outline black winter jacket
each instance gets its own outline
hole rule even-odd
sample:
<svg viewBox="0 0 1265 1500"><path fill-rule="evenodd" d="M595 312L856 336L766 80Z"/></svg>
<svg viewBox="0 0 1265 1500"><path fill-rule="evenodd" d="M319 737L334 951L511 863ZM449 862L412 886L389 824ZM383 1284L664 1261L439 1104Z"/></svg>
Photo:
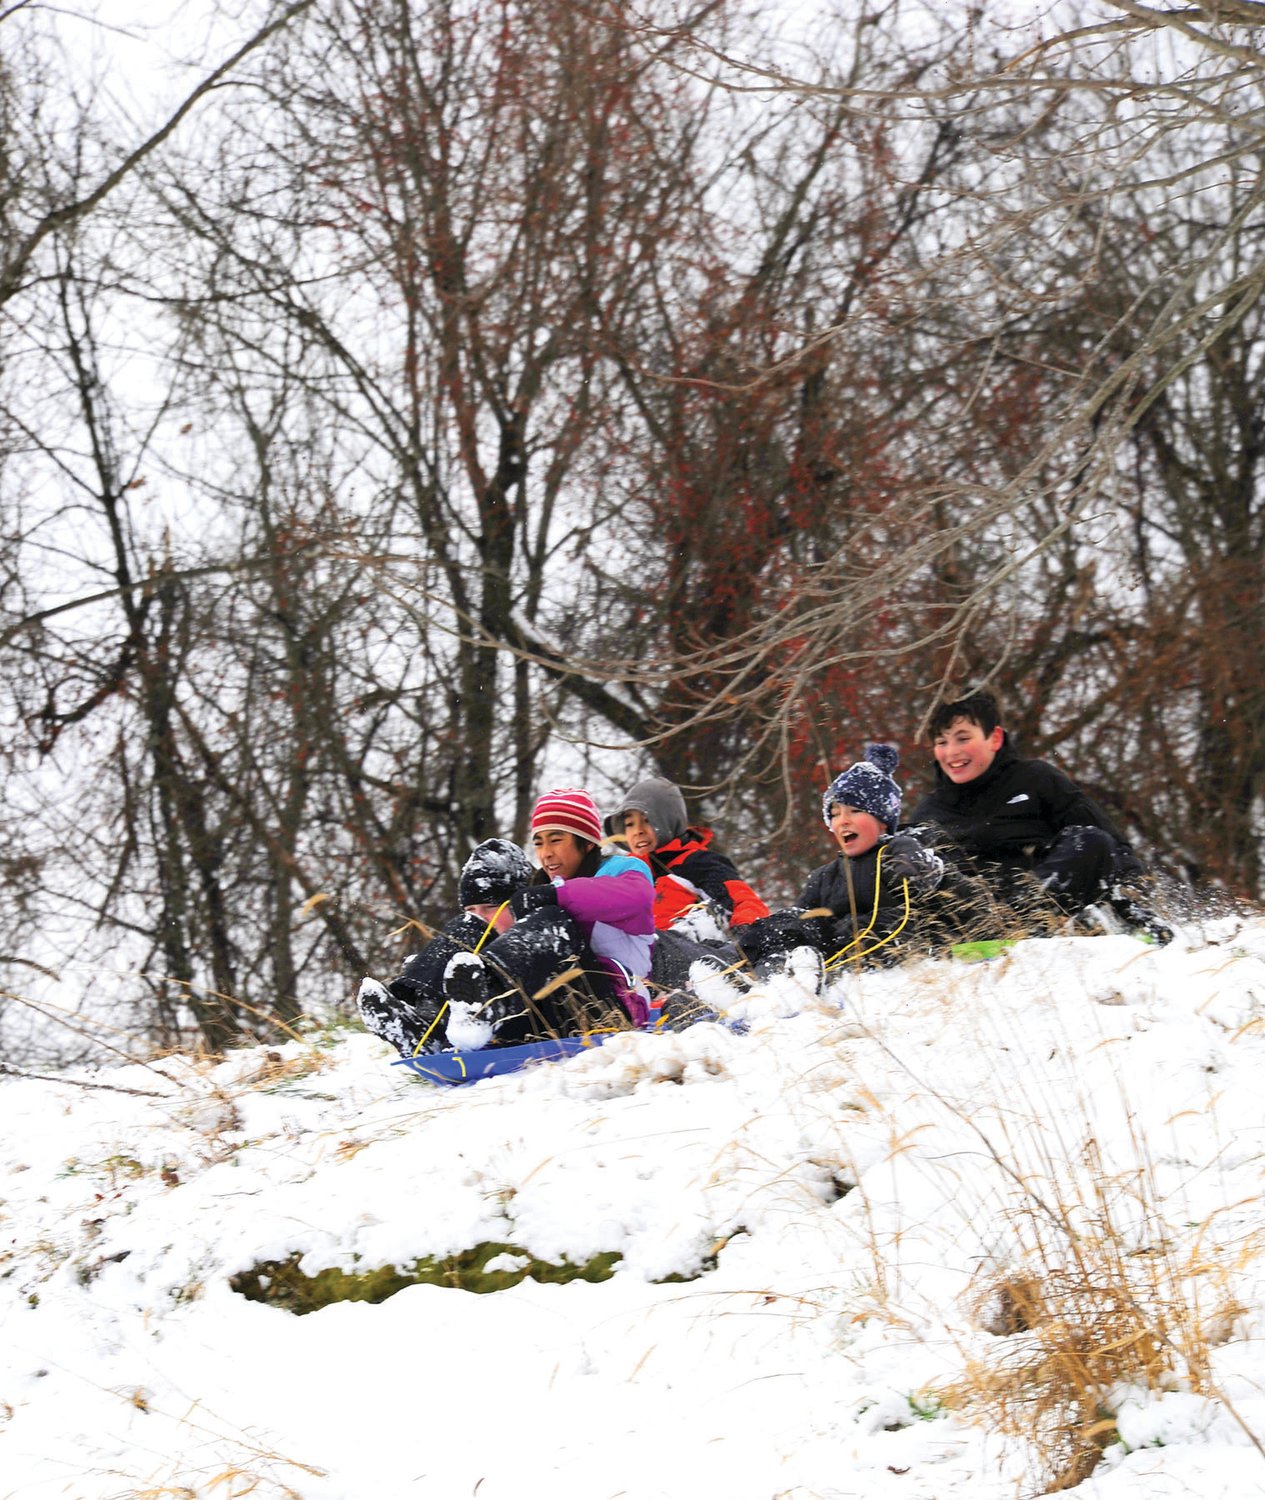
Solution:
<svg viewBox="0 0 1265 1500"><path fill-rule="evenodd" d="M848 870L841 855L811 873L795 908L777 911L738 930L735 935L745 955L755 964L804 945L815 948L830 962L861 947L857 957L877 951L906 922L904 880L908 880L911 898L927 896L937 888L944 870L943 862L909 833L883 837L873 849L848 860L853 890L849 896ZM831 916L809 916L805 913L829 909ZM856 924L851 918L855 898Z"/></svg>
<svg viewBox="0 0 1265 1500"><path fill-rule="evenodd" d="M1105 830L1127 851L1127 842L1103 810L1068 777L1046 761L1020 758L1005 739L988 770L973 781L955 785L937 765L934 790L919 800L912 817L913 825L935 824L958 849L974 860L993 862L1012 869L1029 869L1046 853L1061 831L1074 826L1092 826Z"/></svg>
<svg viewBox="0 0 1265 1500"><path fill-rule="evenodd" d="M884 838L865 854L848 860L849 872L842 854L811 874L800 896L799 905L805 909L829 907L837 917L851 917L852 906L847 877L850 873L857 914L863 927L867 925L875 908L876 880L879 884L879 909L903 906L902 878L909 879L913 895L933 889L941 872L941 862L910 835L904 833Z"/></svg>

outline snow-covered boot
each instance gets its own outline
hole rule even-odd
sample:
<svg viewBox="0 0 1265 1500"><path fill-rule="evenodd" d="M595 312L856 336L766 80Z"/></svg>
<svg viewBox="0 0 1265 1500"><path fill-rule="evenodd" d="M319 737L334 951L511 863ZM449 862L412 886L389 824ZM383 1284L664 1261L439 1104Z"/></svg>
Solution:
<svg viewBox="0 0 1265 1500"><path fill-rule="evenodd" d="M357 996L357 1009L366 1028L396 1048L403 1057L412 1057L420 1051L438 1051L445 1044L442 1029L436 1026L437 1008L428 1007L429 1013L394 994L373 977L367 977L362 980Z"/></svg>
<svg viewBox="0 0 1265 1500"><path fill-rule="evenodd" d="M689 969L689 987L715 1014L709 1019L715 1019L717 1014L722 1014L742 996L740 990L730 983L723 967L716 961L704 958L691 963Z"/></svg>
<svg viewBox="0 0 1265 1500"><path fill-rule="evenodd" d="M787 970L788 953L783 951L763 955L755 959L751 966L755 981L759 984L784 975Z"/></svg>
<svg viewBox="0 0 1265 1500"><path fill-rule="evenodd" d="M494 974L477 954L462 952L453 956L444 970L444 991L450 1012L446 1029L450 1044L458 1050L477 1050L490 1044L502 1022L523 1011L523 998L516 986L508 985L501 993L492 994L491 987Z"/></svg>
<svg viewBox="0 0 1265 1500"><path fill-rule="evenodd" d="M443 975L444 993L449 1005L448 1034L453 1047L460 1052L478 1050L488 1045L494 1034L493 1022L482 1014L489 1001L488 977L486 967L475 954L457 953L449 962Z"/></svg>
<svg viewBox="0 0 1265 1500"><path fill-rule="evenodd" d="M1164 946L1174 939L1173 929L1154 912L1134 899L1125 888L1116 885L1104 903L1124 925L1126 929L1159 946Z"/></svg>
<svg viewBox="0 0 1265 1500"><path fill-rule="evenodd" d="M461 1005L475 1011L481 1011L488 1001L490 993L486 966L475 953L460 952L450 959L444 971L443 982L445 995L451 1005Z"/></svg>
<svg viewBox="0 0 1265 1500"><path fill-rule="evenodd" d="M791 950L786 959L786 973L812 996L820 995L824 982L824 958L820 951L808 945L801 945Z"/></svg>

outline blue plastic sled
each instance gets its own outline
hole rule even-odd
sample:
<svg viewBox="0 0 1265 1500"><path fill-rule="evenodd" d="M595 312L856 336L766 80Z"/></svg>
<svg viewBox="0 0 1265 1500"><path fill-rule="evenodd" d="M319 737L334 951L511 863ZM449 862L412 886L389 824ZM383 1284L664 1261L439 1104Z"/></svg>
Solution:
<svg viewBox="0 0 1265 1500"><path fill-rule="evenodd" d="M405 1066L420 1076L435 1083L454 1086L473 1082L483 1078L514 1072L535 1061L558 1061L600 1045L611 1035L622 1035L626 1032L596 1033L582 1037L569 1037L463 1052L441 1052L397 1060L392 1066Z"/></svg>

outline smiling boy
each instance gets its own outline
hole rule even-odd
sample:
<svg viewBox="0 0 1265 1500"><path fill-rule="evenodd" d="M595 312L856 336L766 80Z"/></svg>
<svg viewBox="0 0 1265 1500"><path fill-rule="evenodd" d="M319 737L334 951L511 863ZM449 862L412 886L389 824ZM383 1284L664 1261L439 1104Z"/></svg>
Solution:
<svg viewBox="0 0 1265 1500"><path fill-rule="evenodd" d="M1067 776L1046 761L1020 758L1009 744L994 695L982 690L936 706L928 730L936 765L935 786L914 808L913 824L935 824L946 836L961 865L986 879L1003 903L1018 904L1031 876L1063 913L1074 913L1099 902L1110 906L1127 926L1141 928L1158 941L1167 942L1173 934L1160 920L1118 888L1118 882L1139 876L1143 866L1103 810Z"/></svg>

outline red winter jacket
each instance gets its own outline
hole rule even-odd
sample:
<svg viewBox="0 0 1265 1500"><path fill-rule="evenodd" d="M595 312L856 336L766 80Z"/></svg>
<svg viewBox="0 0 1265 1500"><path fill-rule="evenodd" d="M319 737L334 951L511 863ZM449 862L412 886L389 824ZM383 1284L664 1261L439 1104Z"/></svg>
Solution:
<svg viewBox="0 0 1265 1500"><path fill-rule="evenodd" d="M654 916L656 930L665 930L702 899L710 898L725 912L733 926L739 926L768 915L770 909L741 878L735 866L727 856L710 847L714 836L710 828L688 827L684 835L657 848L648 859L655 883Z"/></svg>

